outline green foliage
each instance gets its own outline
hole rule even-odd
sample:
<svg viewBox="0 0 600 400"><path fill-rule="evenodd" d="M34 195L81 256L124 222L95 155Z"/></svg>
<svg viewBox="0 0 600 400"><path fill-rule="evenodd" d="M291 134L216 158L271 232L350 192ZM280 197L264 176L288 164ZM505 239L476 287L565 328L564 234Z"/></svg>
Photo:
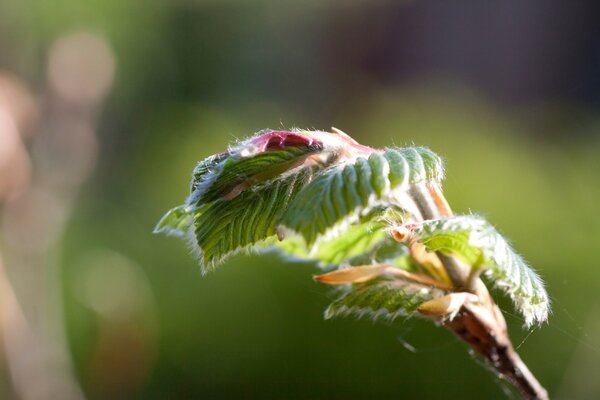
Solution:
<svg viewBox="0 0 600 400"><path fill-rule="evenodd" d="M475 268L484 269L484 275L500 289L509 295L524 318L526 326L545 321L549 312L549 299L541 279L532 268L527 265L523 258L514 251L503 236L491 225L486 221L476 216L462 216L447 219L427 221L414 231L415 235L432 251L440 251L458 256Z"/></svg>
<svg viewBox="0 0 600 400"><path fill-rule="evenodd" d="M200 250L201 266L210 268L227 257L275 235L276 223L289 200L294 197L310 178L314 170L310 168L304 168L296 174L287 176L266 184L259 185L248 190L231 200L219 199L208 206L204 212L198 214L194 221L196 240Z"/></svg>
<svg viewBox="0 0 600 400"><path fill-rule="evenodd" d="M193 221L193 207L184 204L176 207L168 211L161 219L154 229L154 233L162 233L173 236L184 236L187 230Z"/></svg>
<svg viewBox="0 0 600 400"><path fill-rule="evenodd" d="M351 289L347 291L330 305L325 312L325 317L330 318L338 316L354 315L359 317L366 316L375 319L380 318L393 319L399 316L410 316L415 312L418 306L427 301L444 296L444 291L427 286L399 280L374 279L367 282L354 284Z"/></svg>
<svg viewBox="0 0 600 400"><path fill-rule="evenodd" d="M341 132L281 132L267 131L219 154L207 158L198 164L192 176L191 193L185 204L172 209L161 220L154 231L179 236L192 232L203 271L210 269L231 255L243 250L275 248L290 257L311 260L327 268L382 264L416 274L406 281L405 275L393 273L363 282L360 277L345 287L344 294L329 307L327 317L348 314L393 318L399 315L411 315L422 302L442 296L452 290L441 262L433 253L421 253L411 243L417 241L431 251L455 255L465 262L473 279L478 279L479 272L510 296L528 326L546 320L549 312L548 297L540 278L489 223L478 217L459 217L423 221L420 207L436 207L439 202L429 190L419 190L417 195L412 188L426 189L429 183L439 185L444 175L441 159L429 149L418 147L378 150L362 146ZM407 240L389 235L391 228L416 225Z"/></svg>
<svg viewBox="0 0 600 400"><path fill-rule="evenodd" d="M371 254L388 238L387 227L386 223L382 221L369 221L352 225L340 236L333 236L320 240L312 249L308 249L301 238L293 236L275 244L283 253L297 258L313 260L323 267L330 267L345 264L353 264L352 260L364 254Z"/></svg>
<svg viewBox="0 0 600 400"><path fill-rule="evenodd" d="M401 195L408 190L410 185L431 181L440 181L443 176L442 160L427 148L404 148L402 149L389 149L382 154L374 152L368 158L358 157L354 162L336 165L322 172L293 200L281 221L282 225L304 237L308 245L312 246L321 236L359 221L360 217L370 213L375 207L393 207L409 209Z"/></svg>
<svg viewBox="0 0 600 400"><path fill-rule="evenodd" d="M305 146L301 147L290 147L273 151L267 151L252 155L244 154L243 150L238 154L234 154L228 157L223 157L221 162L197 167L194 177L196 183L191 185L195 189L190 196L188 202L192 204L201 203L208 203L226 196L234 197L240 192L256 184L273 179L289 169L302 162L309 155L321 150L320 146ZM211 167L215 170L210 171Z"/></svg>
<svg viewBox="0 0 600 400"><path fill-rule="evenodd" d="M227 158L228 154L226 153L222 153L220 154L212 155L201 161L197 165L194 170L192 174L192 179L190 187L190 193L194 193L200 184L205 179L213 174L215 169L219 166L219 162L220 163Z"/></svg>

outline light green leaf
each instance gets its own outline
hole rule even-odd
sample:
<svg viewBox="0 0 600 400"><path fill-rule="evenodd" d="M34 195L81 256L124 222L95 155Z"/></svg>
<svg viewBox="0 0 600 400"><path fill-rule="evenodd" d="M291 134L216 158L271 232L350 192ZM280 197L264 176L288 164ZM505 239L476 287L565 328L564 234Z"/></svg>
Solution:
<svg viewBox="0 0 600 400"><path fill-rule="evenodd" d="M264 240L276 234L276 223L287 204L308 181L314 172L313 168L304 168L296 174L253 187L231 200L220 199L210 204L204 212L198 214L194 220L195 234L199 252L201 265L204 271L211 268L222 261L227 257L242 250L247 250L252 246L256 244L263 246L270 244Z"/></svg>
<svg viewBox="0 0 600 400"><path fill-rule="evenodd" d="M416 147L414 148L389 149L382 153L372 153L368 159L359 156L354 162L335 166L323 171L296 197L282 218L281 224L287 228L300 234L307 242L308 246L312 246L319 237L338 230L344 230L377 207L395 207L408 209L412 208L404 203L408 197L402 195L411 185L431 181L439 181L443 176L442 160L428 149Z"/></svg>
<svg viewBox="0 0 600 400"><path fill-rule="evenodd" d="M405 270L416 271L415 265L410 256L408 246L398 242L392 238L388 237L375 244L372 248L357 256L349 259L345 262L349 265L386 264L395 266Z"/></svg>
<svg viewBox="0 0 600 400"><path fill-rule="evenodd" d="M367 316L373 319L383 318L393 319L399 316L411 316L422 303L446 295L444 291L419 284L396 280L387 280L381 279L353 285L350 289L328 307L324 314L327 319L338 316L354 315L359 317Z"/></svg>
<svg viewBox="0 0 600 400"><path fill-rule="evenodd" d="M316 261L320 266L325 267L347 263L352 259L359 256L370 253L384 241L389 236L386 230L387 226L384 222L378 221L370 221L353 225L348 228L343 235L324 238L318 241L312 249L307 249L305 243L297 237L294 236L288 237L284 240L275 244L278 249L285 254L296 258Z"/></svg>
<svg viewBox="0 0 600 400"><path fill-rule="evenodd" d="M433 231L430 236L425 236L421 237L421 241L431 250L454 254L470 265L478 268L485 261L483 258L483 251L479 248L475 247L470 244L470 232L466 231L451 232L443 231Z"/></svg>
<svg viewBox="0 0 600 400"><path fill-rule="evenodd" d="M163 216L154 229L153 233L162 233L167 235L180 237L185 235L193 221L193 207L185 205L180 205L170 210Z"/></svg>
<svg viewBox="0 0 600 400"><path fill-rule="evenodd" d="M500 289L509 295L513 301L517 310L523 315L527 326L545 321L548 317L550 306L548 296L541 279L533 269L529 267L522 257L513 250L504 237L497 232L495 228L482 218L471 216L461 216L448 219L427 221L413 231L416 237L424 243L433 251L440 251L459 256L476 268L481 268L485 270L484 275Z"/></svg>

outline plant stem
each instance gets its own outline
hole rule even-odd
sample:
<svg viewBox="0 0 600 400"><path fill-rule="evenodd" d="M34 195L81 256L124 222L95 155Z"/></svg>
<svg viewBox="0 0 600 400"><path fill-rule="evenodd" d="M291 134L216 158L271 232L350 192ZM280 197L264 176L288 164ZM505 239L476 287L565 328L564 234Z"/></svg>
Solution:
<svg viewBox="0 0 600 400"><path fill-rule="evenodd" d="M434 184L416 185L412 188L410 193L424 220L428 220L442 218L448 218L454 216L438 185ZM464 289L470 273L470 267L462 263L458 263L454 257L450 257L440 252L436 252L456 289Z"/></svg>
<svg viewBox="0 0 600 400"><path fill-rule="evenodd" d="M452 256L440 252L436 252L454 285L456 291L466 291L477 294L481 300L481 305L466 304L454 318L443 323L443 325L485 358L501 374L514 384L525 398L529 400L548 400L548 394L523 362L515 350L509 338L504 317L498 308L494 303L485 286L478 277L471 276L471 267ZM410 191L421 214L424 219L431 219L452 217L452 212L438 185L432 184L416 186Z"/></svg>
<svg viewBox="0 0 600 400"><path fill-rule="evenodd" d="M496 370L510 381L518 388L524 398L530 400L548 400L547 392L536 379L514 349L505 329L498 330L488 326L474 313L468 307L464 307L455 318L444 323L444 326L469 345L478 353L484 357ZM499 309L496 314L500 314Z"/></svg>

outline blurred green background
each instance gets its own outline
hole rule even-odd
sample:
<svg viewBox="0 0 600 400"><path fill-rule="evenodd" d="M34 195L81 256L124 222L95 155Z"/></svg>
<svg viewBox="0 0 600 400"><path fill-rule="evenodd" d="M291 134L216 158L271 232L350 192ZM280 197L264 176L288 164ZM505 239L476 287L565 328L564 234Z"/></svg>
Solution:
<svg viewBox="0 0 600 400"><path fill-rule="evenodd" d="M518 352L555 399L600 399L600 264L595 254L600 237L600 12L598 2L523 1L465 2L421 1L131 0L0 0L0 262L8 278L0 287L0 398L176 399L180 398L369 399L507 398L505 386L449 333L420 320L398 320L392 323L350 319L324 321L321 313L335 294L310 279L317 269L309 264L286 264L274 255L235 258L204 278L184 242L150 234L161 214L185 198L195 162L262 128L340 128L368 146L426 145L445 157L447 167L446 196L457 213L480 212L500 229L546 280L554 310L548 324L529 332L504 300L510 332Z"/></svg>

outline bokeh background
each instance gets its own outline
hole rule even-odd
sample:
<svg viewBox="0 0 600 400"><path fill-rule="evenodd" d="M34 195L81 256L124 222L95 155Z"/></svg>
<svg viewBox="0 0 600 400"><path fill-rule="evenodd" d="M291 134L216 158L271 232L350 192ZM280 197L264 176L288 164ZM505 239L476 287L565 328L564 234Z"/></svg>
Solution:
<svg viewBox="0 0 600 400"><path fill-rule="evenodd" d="M418 320L377 323L356 319L322 320L322 312L334 294L310 280L316 268L309 264L286 264L273 255L235 258L204 278L184 242L150 234L161 214L184 199L195 162L262 128L340 128L368 146L417 144L427 146L446 157L448 175L444 191L456 212L480 212L512 239L515 246L544 277L553 300L553 316L542 328L524 332L521 321L504 300L511 335L523 358L555 399L600 399L600 242L600 4L595 1L448 1L104 0L0 0L0 399L197 399L260 398L268 399L507 398L506 386L449 333Z"/></svg>

